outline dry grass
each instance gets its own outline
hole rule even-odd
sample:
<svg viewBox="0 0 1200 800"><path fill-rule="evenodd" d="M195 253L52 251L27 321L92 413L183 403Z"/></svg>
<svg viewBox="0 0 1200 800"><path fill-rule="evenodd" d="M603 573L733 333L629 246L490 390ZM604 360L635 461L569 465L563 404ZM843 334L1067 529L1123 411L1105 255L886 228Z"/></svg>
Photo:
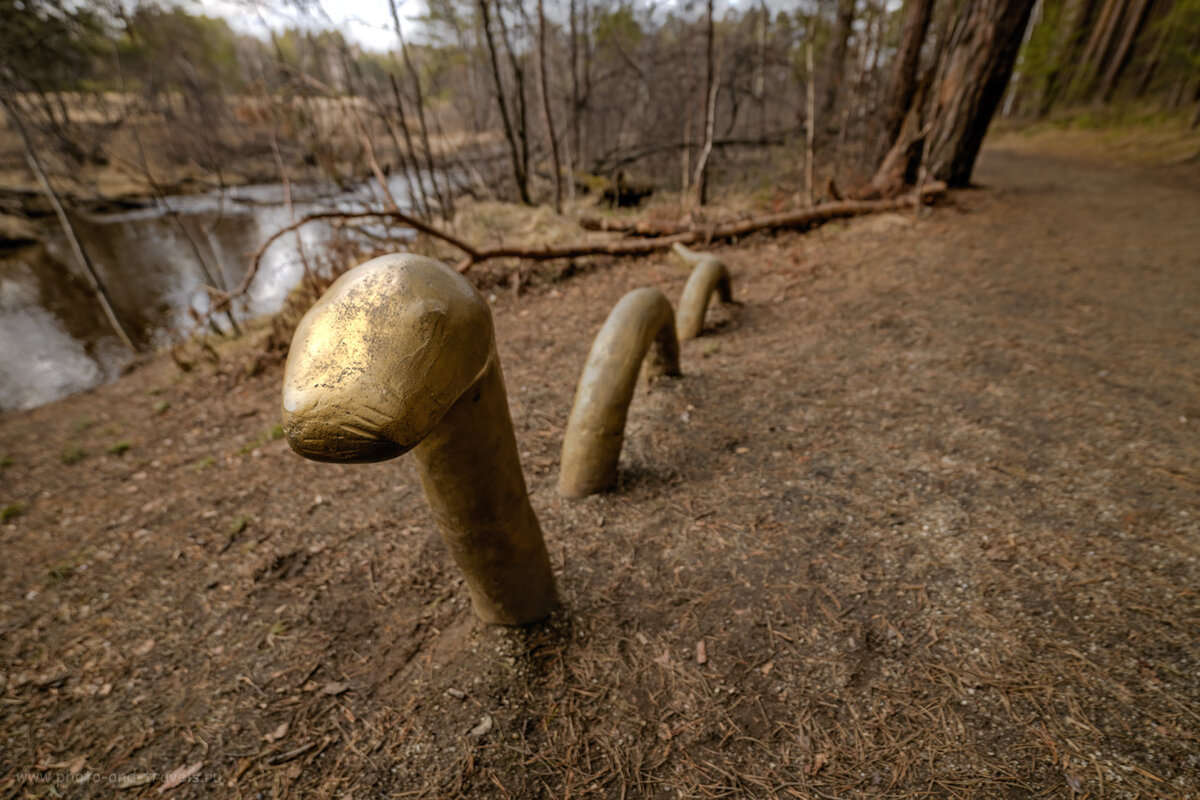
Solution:
<svg viewBox="0 0 1200 800"><path fill-rule="evenodd" d="M996 191L964 193L929 217L858 221L722 249L743 306L713 308L706 336L684 345L684 378L639 388L631 415L618 490L572 504L553 492L563 425L590 337L625 290L658 284L677 297L685 274L661 260L625 261L493 301L521 457L563 591L564 610L529 631L488 630L475 623L464 587L432 528L411 460L355 468L302 462L264 433L276 421L279 372L198 369L177 380L170 364L152 363L109 388L0 420L0 435L15 464L3 499L27 506L2 528L0 790L18 798L47 792L21 775L161 773L138 791L155 797L164 772L198 763L197 782L174 789L173 796L503 798L1188 798L1200 794L1200 640L1197 443L1198 299L1194 194L1133 173L994 154L982 176ZM95 453L79 470L57 462L57 444L73 436ZM101 454L114 429L137 431L137 446L120 458ZM1137 219L1120 212L1131 195L1156 213ZM108 786L88 783L72 794L109 797ZM156 397L171 401L166 414L146 414ZM74 432L69 422L85 413L94 424Z"/></svg>

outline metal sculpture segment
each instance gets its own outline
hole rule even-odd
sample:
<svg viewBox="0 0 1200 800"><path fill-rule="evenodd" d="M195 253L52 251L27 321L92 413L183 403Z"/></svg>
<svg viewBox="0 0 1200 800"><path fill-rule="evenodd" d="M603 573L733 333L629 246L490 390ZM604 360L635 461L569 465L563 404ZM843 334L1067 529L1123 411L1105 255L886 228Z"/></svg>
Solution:
<svg viewBox="0 0 1200 800"><path fill-rule="evenodd" d="M700 335L711 297L715 291L722 303L733 303L731 274L723 262L711 254L694 252L678 243L673 246L674 252L693 268L680 299L676 322L677 337L681 341L692 339Z"/></svg>
<svg viewBox="0 0 1200 800"><path fill-rule="evenodd" d="M530 504L513 430L488 304L465 278L437 261L413 255L388 255L365 262L339 278L301 321L294 336L285 371L283 394L283 423L289 444L300 455L317 461L359 463L387 460L413 450L424 489L442 538L464 574L477 615L489 624L523 625L547 616L559 602L539 522Z"/></svg>
<svg viewBox="0 0 1200 800"><path fill-rule="evenodd" d="M673 308L660 290L644 288L627 293L615 306L595 339L579 381L564 438L558 487L561 494L570 498L578 498L609 488L615 481L628 411L642 363L653 345L647 368L647 375L680 376L678 343Z"/></svg>

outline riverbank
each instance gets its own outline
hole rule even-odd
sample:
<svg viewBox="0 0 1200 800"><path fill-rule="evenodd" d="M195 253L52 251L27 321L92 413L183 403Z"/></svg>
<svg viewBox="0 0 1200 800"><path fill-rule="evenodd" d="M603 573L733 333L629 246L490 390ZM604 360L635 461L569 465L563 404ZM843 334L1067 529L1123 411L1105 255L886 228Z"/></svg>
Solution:
<svg viewBox="0 0 1200 800"><path fill-rule="evenodd" d="M578 372L603 317L626 290L653 284L677 298L687 273L663 257L595 263L567 279L489 293L521 456L565 602L553 621L521 634L478 626L459 576L434 531L411 459L362 467L305 463L278 438L280 364L263 356L262 330L181 371L161 357L111 385L28 412L0 415L4 479L0 616L3 788L16 793L88 773L157 789L176 767L195 772L172 796L205 797L216 782L231 796L596 797L1065 795L1187 797L1200 792L1193 721L1200 718L1198 565L1200 372L1199 192L1170 173L1004 150L991 145L978 169L979 190L958 192L944 209L835 223L807 235L755 236L717 251L734 272L738 306L713 308L705 335L683 346L683 378L637 388L617 491L570 504L556 495L558 451ZM108 784L77 781L79 797L107 796Z"/></svg>

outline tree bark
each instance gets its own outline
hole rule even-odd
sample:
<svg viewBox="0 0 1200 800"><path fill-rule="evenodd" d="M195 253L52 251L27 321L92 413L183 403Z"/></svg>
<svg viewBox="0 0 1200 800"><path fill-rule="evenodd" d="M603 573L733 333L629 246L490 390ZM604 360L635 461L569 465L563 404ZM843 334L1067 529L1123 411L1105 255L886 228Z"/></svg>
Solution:
<svg viewBox="0 0 1200 800"><path fill-rule="evenodd" d="M524 54L519 58L513 45L501 6L498 4L497 22L499 26L502 40L513 76L515 101L514 124L517 140L520 149L522 162L527 181L531 170L530 166L528 118L525 79ZM527 27L528 23L523 4L518 4ZM527 199L526 204L532 204Z"/></svg>
<svg viewBox="0 0 1200 800"><path fill-rule="evenodd" d="M985 133L1010 78L1034 0L967 0L948 42L948 53L940 71L926 153L926 165L931 176L952 186L964 186L968 184Z"/></svg>
<svg viewBox="0 0 1200 800"><path fill-rule="evenodd" d="M853 25L855 9L855 0L839 0L832 43L826 70L827 75L824 93L820 108L821 116L827 119L831 118L842 88L848 44Z"/></svg>
<svg viewBox="0 0 1200 800"><path fill-rule="evenodd" d="M554 204L556 213L562 214L563 180L558 139L555 130L548 87L546 64L546 22L544 8L544 0L537 0L538 26L538 64L543 115L551 150L555 189Z"/></svg>
<svg viewBox="0 0 1200 800"><path fill-rule="evenodd" d="M695 171L696 200L698 205L703 206L707 203L708 189L708 160L711 153L714 133L717 89L714 49L715 30L713 13L714 9L714 0L707 0L706 33L705 125L703 142Z"/></svg>
<svg viewBox="0 0 1200 800"><path fill-rule="evenodd" d="M1122 74L1129 62L1135 42L1142 30L1151 6L1150 0L1134 0L1125 24L1123 33L1102 80L1098 93L1098 99L1105 104L1110 101Z"/></svg>
<svg viewBox="0 0 1200 800"><path fill-rule="evenodd" d="M1124 15L1129 0L1107 0L1102 8L1079 62L1073 81L1073 95L1077 98L1089 92L1095 86L1099 75L1105 67L1119 28L1119 22Z"/></svg>
<svg viewBox="0 0 1200 800"><path fill-rule="evenodd" d="M805 56L806 60L806 128L805 189L806 205L812 206L814 202L814 162L815 140L815 85L813 47L811 40L806 44Z"/></svg>
<svg viewBox="0 0 1200 800"><path fill-rule="evenodd" d="M1074 71L1077 67L1080 54L1084 45L1085 36L1095 16L1098 0L1077 0L1074 11L1070 16L1070 24L1067 34L1058 41L1059 55L1046 78L1037 113L1038 118L1044 118L1061 95L1065 86L1071 83Z"/></svg>
<svg viewBox="0 0 1200 800"><path fill-rule="evenodd" d="M489 5L489 0L478 0L478 7L480 11L482 28L488 52L496 99L500 111L505 138L509 148L511 166L517 190L523 204L532 205L529 193L526 166L521 158L509 111L503 84L496 46L491 28Z"/></svg>
<svg viewBox="0 0 1200 800"><path fill-rule="evenodd" d="M884 107L884 130L878 153L886 152L896 141L916 90L921 49L932 17L934 0L908 0L901 32L901 39L890 76Z"/></svg>

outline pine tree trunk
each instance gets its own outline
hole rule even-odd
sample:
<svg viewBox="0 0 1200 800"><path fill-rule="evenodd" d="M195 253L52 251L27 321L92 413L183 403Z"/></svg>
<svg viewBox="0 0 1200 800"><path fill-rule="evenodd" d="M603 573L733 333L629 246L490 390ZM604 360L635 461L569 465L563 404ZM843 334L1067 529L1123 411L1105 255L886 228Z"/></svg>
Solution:
<svg viewBox="0 0 1200 800"><path fill-rule="evenodd" d="M1079 0L1075 10L1071 17L1070 29L1064 39L1060 41L1059 55L1046 79L1037 114L1039 118L1045 117L1061 94L1065 85L1070 83L1072 74L1077 65L1079 55L1083 46L1084 37L1095 16L1098 0Z"/></svg>
<svg viewBox="0 0 1200 800"><path fill-rule="evenodd" d="M1119 43L1104 75L1098 94L1098 100L1105 103L1110 101L1122 74L1130 59L1134 44L1144 26L1151 4L1150 0L1135 0L1124 26L1124 30Z"/></svg>
<svg viewBox="0 0 1200 800"><path fill-rule="evenodd" d="M1120 22L1126 11L1128 0L1108 0L1103 7L1080 60L1075 77L1072 95L1076 99L1089 93L1096 84L1097 78L1109 61L1109 55L1113 49Z"/></svg>
<svg viewBox="0 0 1200 800"><path fill-rule="evenodd" d="M917 77L921 50L931 19L934 4L933 0L908 0L901 35L901 41L895 58L884 105L884 130L879 146L879 153L886 153L896 141L917 87Z"/></svg>
<svg viewBox="0 0 1200 800"><path fill-rule="evenodd" d="M948 42L948 53L940 71L931 128L927 144L926 165L931 176L952 186L964 186L968 184L984 135L1011 76L1024 31L1035 0L967 0Z"/></svg>

